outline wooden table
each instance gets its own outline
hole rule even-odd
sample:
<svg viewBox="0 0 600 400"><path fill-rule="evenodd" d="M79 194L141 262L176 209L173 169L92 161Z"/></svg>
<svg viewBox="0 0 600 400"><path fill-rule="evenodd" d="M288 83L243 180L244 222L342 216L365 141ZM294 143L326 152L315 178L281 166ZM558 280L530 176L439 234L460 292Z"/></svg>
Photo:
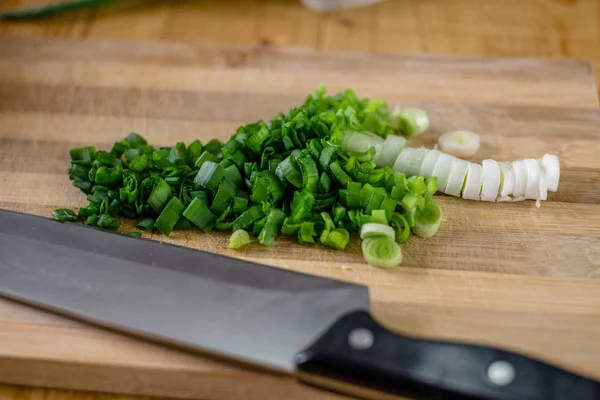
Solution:
<svg viewBox="0 0 600 400"><path fill-rule="evenodd" d="M158 1L134 2L102 10L88 11L48 21L0 24L0 36L82 37L87 38L115 38L133 40L164 40L194 42L247 44L357 50L376 52L418 52L463 54L493 56L564 57L600 61L599 4L593 0L540 0L524 2L517 0L492 1L444 0L391 0L369 8L325 15L313 14L303 8L298 1L244 1L224 2L216 0L190 1ZM31 389L0 385L0 398L13 400L20 399L84 400L133 399L125 396L97 395L50 390ZM2 9L27 4L44 3L48 0L24 1L9 1L2 2ZM596 64L596 75L600 75L600 67Z"/></svg>

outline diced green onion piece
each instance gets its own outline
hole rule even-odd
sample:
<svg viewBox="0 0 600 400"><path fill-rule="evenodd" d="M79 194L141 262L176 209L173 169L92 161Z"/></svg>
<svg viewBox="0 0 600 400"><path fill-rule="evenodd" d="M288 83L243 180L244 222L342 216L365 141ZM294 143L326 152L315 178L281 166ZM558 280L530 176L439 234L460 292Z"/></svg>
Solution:
<svg viewBox="0 0 600 400"><path fill-rule="evenodd" d="M324 245L331 248L338 250L344 250L348 244L350 240L350 236L347 230L343 228L338 228L330 231L324 230L320 238L320 242Z"/></svg>
<svg viewBox="0 0 600 400"><path fill-rule="evenodd" d="M92 191L93 183L87 180L82 179L78 177L76 177L73 181L73 186L74 186L80 189L83 193L88 194Z"/></svg>
<svg viewBox="0 0 600 400"><path fill-rule="evenodd" d="M261 205L257 205L252 207L251 207L245 211L238 217L235 220L233 224L233 229L234 231L247 229L256 221L264 217L264 213Z"/></svg>
<svg viewBox="0 0 600 400"><path fill-rule="evenodd" d="M410 235L410 226L406 220L401 214L395 213L392 217L391 222L396 226L398 233L398 239L397 237L399 243L405 243L408 239Z"/></svg>
<svg viewBox="0 0 600 400"><path fill-rule="evenodd" d="M121 202L125 204L134 204L138 196L138 181L136 176L132 174L125 176L123 182L123 186L119 190L119 197Z"/></svg>
<svg viewBox="0 0 600 400"><path fill-rule="evenodd" d="M290 155L280 163L279 167L282 173L286 180L299 189L303 186L302 175L296 167L295 167L293 159Z"/></svg>
<svg viewBox="0 0 600 400"><path fill-rule="evenodd" d="M338 226L339 223L345 218L347 211L345 207L341 206L338 206L333 208L333 220L335 225Z"/></svg>
<svg viewBox="0 0 600 400"><path fill-rule="evenodd" d="M142 237L142 234L139 232L132 232L128 234L129 236L138 237L138 238Z"/></svg>
<svg viewBox="0 0 600 400"><path fill-rule="evenodd" d="M313 222L305 221L301 225L298 231L298 240L299 244L310 243L315 243L314 237L318 234L315 230L315 225Z"/></svg>
<svg viewBox="0 0 600 400"><path fill-rule="evenodd" d="M78 219L81 219L86 218L91 215L96 214L99 212L99 207L93 203L88 205L88 206L83 208L79 208L77 216Z"/></svg>
<svg viewBox="0 0 600 400"><path fill-rule="evenodd" d="M95 147L84 147L80 148L71 148L70 153L71 160L76 161L80 160L82 161L91 162L95 159L96 155L96 151Z"/></svg>
<svg viewBox="0 0 600 400"><path fill-rule="evenodd" d="M284 220L286 216L285 213L277 209L272 209L267 218L265 224L260 233L258 237L260 244L264 245L271 246L280 230Z"/></svg>
<svg viewBox="0 0 600 400"><path fill-rule="evenodd" d="M237 188L241 188L243 184L243 179L239 171L238 167L234 164L225 168L225 172L224 177L230 182L234 184Z"/></svg>
<svg viewBox="0 0 600 400"><path fill-rule="evenodd" d="M136 156L135 156L131 162L129 163L129 167L132 171L140 173L149 170L152 164L151 157L147 154L141 154Z"/></svg>
<svg viewBox="0 0 600 400"><path fill-rule="evenodd" d="M373 191L366 205L365 210L366 213L369 214L374 210L382 209L381 208L381 206L386 196L377 191Z"/></svg>
<svg viewBox="0 0 600 400"><path fill-rule="evenodd" d="M389 219L385 210L373 210L371 213L371 217L369 218L369 222L383 224L387 225L389 220Z"/></svg>
<svg viewBox="0 0 600 400"><path fill-rule="evenodd" d="M212 212L216 215L221 215L233 202L237 192L237 189L235 185L229 181L224 178L219 185L218 189L216 193L212 204L210 208Z"/></svg>
<svg viewBox="0 0 600 400"><path fill-rule="evenodd" d="M233 211L234 215L240 215L245 211L248 209L249 198L241 197L238 195L234 197L232 212Z"/></svg>
<svg viewBox="0 0 600 400"><path fill-rule="evenodd" d="M121 182L123 175L123 168L119 165L114 166L116 167L110 168L106 166L101 166L97 169L95 177L95 183L98 185L108 186L111 187L117 185Z"/></svg>
<svg viewBox="0 0 600 400"><path fill-rule="evenodd" d="M176 197L172 197L171 199L164 208L159 216L154 223L154 227L166 236L169 236L171 232L183 213L186 208L184 204Z"/></svg>
<svg viewBox="0 0 600 400"><path fill-rule="evenodd" d="M405 108L395 115L398 120L400 131L406 136L411 137L425 132L429 127L429 118L427 114L424 110L417 108Z"/></svg>
<svg viewBox="0 0 600 400"><path fill-rule="evenodd" d="M252 228L252 232L253 236L258 237L260 233L264 227L266 223L267 218L266 216L262 218L261 218L254 223Z"/></svg>
<svg viewBox="0 0 600 400"><path fill-rule="evenodd" d="M347 186L347 184L352 182L352 179L348 176L337 162L332 162L329 166L331 172L336 180L343 186Z"/></svg>
<svg viewBox="0 0 600 400"><path fill-rule="evenodd" d="M407 184L409 192L414 195L418 196L423 194L427 192L427 186L425 182L423 177L420 177L414 176L409 179Z"/></svg>
<svg viewBox="0 0 600 400"><path fill-rule="evenodd" d="M99 218L97 214L93 214L89 216L88 216L85 222L85 225L92 226L96 226L97 223Z"/></svg>
<svg viewBox="0 0 600 400"><path fill-rule="evenodd" d="M179 219L173 228L173 230L178 230L187 229L191 227L192 226L190 221L188 219L184 218L179 218Z"/></svg>
<svg viewBox="0 0 600 400"><path fill-rule="evenodd" d="M293 223L296 223L304 221L310 218L315 201L314 195L307 189L303 189L295 192L291 205L290 221Z"/></svg>
<svg viewBox="0 0 600 400"><path fill-rule="evenodd" d="M108 214L100 214L97 222L96 225L101 228L109 230L117 230L120 226L121 222L110 215Z"/></svg>
<svg viewBox="0 0 600 400"><path fill-rule="evenodd" d="M188 207L184 210L183 215L186 218L196 226L206 232L210 231L213 228L217 218L203 202L197 198L194 198Z"/></svg>
<svg viewBox="0 0 600 400"><path fill-rule="evenodd" d="M388 225L381 224L377 223L367 223L362 226L360 232L360 239L366 239L376 237L388 237L395 241L395 232L393 228Z"/></svg>
<svg viewBox="0 0 600 400"><path fill-rule="evenodd" d="M249 244L250 242L250 235L244 230L235 230L230 237L228 247L231 249L239 249Z"/></svg>
<svg viewBox="0 0 600 400"><path fill-rule="evenodd" d="M437 182L437 177L433 176L426 180L427 186L427 192L432 196L436 193L438 189Z"/></svg>
<svg viewBox="0 0 600 400"><path fill-rule="evenodd" d="M197 168L201 168L204 163L208 161L215 163L219 163L219 159L209 152L205 151L195 160L194 165Z"/></svg>
<svg viewBox="0 0 600 400"><path fill-rule="evenodd" d="M370 238L363 240L361 245L363 256L366 262L374 267L383 268L393 268L399 265L403 261L402 252L399 245L392 239L388 237L376 237L374 238Z"/></svg>
<svg viewBox="0 0 600 400"><path fill-rule="evenodd" d="M172 195L172 189L165 180L159 177L155 182L151 193L148 199L148 203L153 210L158 214L159 214L166 205Z"/></svg>
<svg viewBox="0 0 600 400"><path fill-rule="evenodd" d="M60 209L56 209L52 211L52 214L58 221L63 222L73 222L78 220L78 217L73 210L69 209L62 208Z"/></svg>
<svg viewBox="0 0 600 400"><path fill-rule="evenodd" d="M416 196L409 194L408 194L403 197L401 201L401 205L408 211L413 211L417 208L421 208L425 205L423 196Z"/></svg>
<svg viewBox="0 0 600 400"><path fill-rule="evenodd" d="M151 218L144 218L136 224L136 228L143 230L147 232L152 232L154 228L154 220Z"/></svg>
<svg viewBox="0 0 600 400"><path fill-rule="evenodd" d="M281 233L285 235L291 235L296 233L301 226L303 222L297 223L292 223L289 217L284 219L281 230Z"/></svg>
<svg viewBox="0 0 600 400"><path fill-rule="evenodd" d="M309 155L298 159L297 163L300 169L302 177L303 187L307 189L312 192L316 192L317 190L319 178L317 166L313 159Z"/></svg>
<svg viewBox="0 0 600 400"><path fill-rule="evenodd" d="M357 208L361 206L360 194L361 188L361 184L358 182L349 182L346 187L347 187L347 194L346 199L348 208Z"/></svg>
<svg viewBox="0 0 600 400"><path fill-rule="evenodd" d="M321 193L326 193L330 191L331 187L331 180L328 174L326 173L322 173L319 179L318 184L318 191Z"/></svg>
<svg viewBox="0 0 600 400"><path fill-rule="evenodd" d="M386 195L381 205L381 209L385 211L387 219L389 220L394 212L396 208L398 201L393 198L390 196Z"/></svg>
<svg viewBox="0 0 600 400"><path fill-rule="evenodd" d="M147 142L145 138L138 134L134 132L131 132L123 141L127 142L129 146L130 147L135 148L147 145Z"/></svg>
<svg viewBox="0 0 600 400"><path fill-rule="evenodd" d="M214 227L216 231L230 231L232 230L233 222L235 221L228 221L226 222L220 219L217 219L217 220Z"/></svg>
<svg viewBox="0 0 600 400"><path fill-rule="evenodd" d="M204 149L208 152L216 156L219 156L221 152L223 145L221 141L217 139L211 139L210 141L205 144Z"/></svg>
<svg viewBox="0 0 600 400"><path fill-rule="evenodd" d="M191 194L192 199L195 198L196 198L201 201L204 205L208 207L209 206L209 202L208 193L205 191L201 190L199 191L192 191Z"/></svg>
<svg viewBox="0 0 600 400"><path fill-rule="evenodd" d="M438 231L442 218L442 213L440 207L434 203L429 203L424 206L423 210L417 212L415 216L415 224L413 228L413 232L420 237L431 237Z"/></svg>
<svg viewBox="0 0 600 400"><path fill-rule="evenodd" d="M195 140L194 142L190 143L190 144L187 149L188 153L188 161L189 161L191 165L190 166L194 165L196 161L200 156L203 150L203 146L199 140Z"/></svg>
<svg viewBox="0 0 600 400"><path fill-rule="evenodd" d="M211 161L207 161L202 164L198 173L194 179L194 183L208 189L215 190L221 181L226 171L218 164Z"/></svg>

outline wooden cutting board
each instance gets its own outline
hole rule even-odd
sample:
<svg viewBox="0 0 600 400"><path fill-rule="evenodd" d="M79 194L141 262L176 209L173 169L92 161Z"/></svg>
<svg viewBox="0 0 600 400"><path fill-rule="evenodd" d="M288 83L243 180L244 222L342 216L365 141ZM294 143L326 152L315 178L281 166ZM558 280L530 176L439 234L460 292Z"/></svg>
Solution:
<svg viewBox="0 0 600 400"><path fill-rule="evenodd" d="M254 245L241 252L226 250L227 234L177 231L168 239L156 234L153 238L296 270L370 285L375 316L390 327L409 334L498 345L546 360L600 380L600 115L593 76L588 63L526 59L486 59L412 55L384 55L263 48L233 48L172 44L2 38L0 45L0 207L46 216L56 207L78 207L85 198L68 181L69 147L89 144L106 149L133 130L147 137L155 146L230 136L239 124L270 117L298 103L323 82L332 93L351 87L361 96L379 96L393 105L420 105L430 113L433 127L414 144L432 147L441 132L462 128L481 133L482 147L473 160L539 157L547 152L559 154L562 170L559 190L537 209L533 201L495 204L466 201L441 195L437 197L447 218L435 239L412 238L403 248L405 262L393 271L375 269L363 263L356 238L343 253L318 246L304 247L282 238L271 249ZM296 383L295 378L256 371L139 341L1 299L0 304L0 381L17 384L203 399L342 399Z"/></svg>

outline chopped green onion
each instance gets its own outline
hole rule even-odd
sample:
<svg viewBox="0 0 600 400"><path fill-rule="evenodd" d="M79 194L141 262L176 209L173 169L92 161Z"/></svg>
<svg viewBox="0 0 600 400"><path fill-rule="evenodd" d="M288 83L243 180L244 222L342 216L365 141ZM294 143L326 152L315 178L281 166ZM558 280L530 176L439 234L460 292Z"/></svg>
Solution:
<svg viewBox="0 0 600 400"><path fill-rule="evenodd" d="M350 238L349 232L343 228L338 228L331 231L325 230L322 234L320 238L320 242L324 245L331 248L338 250L344 250L347 245L348 245Z"/></svg>
<svg viewBox="0 0 600 400"><path fill-rule="evenodd" d="M414 176L409 179L407 184L409 192L414 195L416 196L421 195L427 192L428 189L424 179L425 178L421 177Z"/></svg>
<svg viewBox="0 0 600 400"><path fill-rule="evenodd" d="M166 236L169 236L171 232L183 213L186 208L184 204L176 197L172 197L171 199L164 208L159 216L154 223L154 227Z"/></svg>
<svg viewBox="0 0 600 400"><path fill-rule="evenodd" d="M367 223L362 226L360 232L360 238L364 240L365 239L377 237L388 237L395 241L395 232L393 228L386 224L374 223Z"/></svg>
<svg viewBox="0 0 600 400"><path fill-rule="evenodd" d="M282 211L277 209L273 209L269 214L263 227L258 237L260 244L264 245L271 246L280 230L286 215Z"/></svg>
<svg viewBox="0 0 600 400"><path fill-rule="evenodd" d="M197 168L201 168L204 163L208 161L215 163L219 163L219 159L208 151L204 151L195 161L194 166Z"/></svg>
<svg viewBox="0 0 600 400"><path fill-rule="evenodd" d="M134 204L138 196L138 181L135 175L130 174L125 177L123 181L123 186L119 190L119 197L121 202L127 204Z"/></svg>
<svg viewBox="0 0 600 400"><path fill-rule="evenodd" d="M401 214L395 213L392 217L391 222L396 226L398 233L398 243L405 243L408 239L410 235L410 227L407 221Z"/></svg>
<svg viewBox="0 0 600 400"><path fill-rule="evenodd" d="M241 197L238 195L234 197L232 212L233 211L234 215L240 215L245 211L248 209L249 199L246 197Z"/></svg>
<svg viewBox="0 0 600 400"><path fill-rule="evenodd" d="M291 222L289 217L284 219L281 230L281 233L285 235L291 235L296 233L301 226L303 222L297 223L295 223Z"/></svg>
<svg viewBox="0 0 600 400"><path fill-rule="evenodd" d="M208 189L215 190L222 179L224 177L225 171L220 165L211 161L207 161L202 164L198 173L194 179L194 183Z"/></svg>
<svg viewBox="0 0 600 400"><path fill-rule="evenodd" d="M146 154L139 154L133 158L133 160L129 163L129 167L132 171L140 173L149 170L152 165L151 155Z"/></svg>
<svg viewBox="0 0 600 400"><path fill-rule="evenodd" d="M192 191L191 194L192 199L195 198L196 198L201 201L204 205L208 207L209 206L209 202L208 193L205 191L199 190L201 191Z"/></svg>
<svg viewBox="0 0 600 400"><path fill-rule="evenodd" d="M313 206L315 202L315 197L308 189L304 189L296 192L295 191L291 206L290 219L292 223L295 223L307 220L311 217L312 213Z"/></svg>
<svg viewBox="0 0 600 400"><path fill-rule="evenodd" d="M91 162L95 159L96 155L96 151L95 147L84 147L80 148L74 148L70 150L70 154L71 160L76 161L82 161Z"/></svg>
<svg viewBox="0 0 600 400"><path fill-rule="evenodd" d="M299 158L297 162L301 172L302 177L303 187L307 189L312 192L316 192L319 179L317 166L313 159L309 156L304 156L306 157Z"/></svg>
<svg viewBox="0 0 600 400"><path fill-rule="evenodd" d="M315 243L314 237L317 236L317 232L315 230L315 224L312 222L306 221L301 224L300 228L297 233L298 233L298 244L311 243Z"/></svg>
<svg viewBox="0 0 600 400"><path fill-rule="evenodd" d="M96 225L101 228L109 230L117 230L120 226L121 222L115 218L108 214L100 214L97 222Z"/></svg>
<svg viewBox="0 0 600 400"><path fill-rule="evenodd" d="M375 267L382 268L393 268L400 264L403 260L402 252L398 244L392 239L388 237L375 237L363 240L361 247L364 259L369 264Z"/></svg>
<svg viewBox="0 0 600 400"><path fill-rule="evenodd" d="M152 191L148 199L148 205L152 208L158 215L166 205L172 195L172 189L165 180L161 178L157 178L156 182L154 183Z"/></svg>
<svg viewBox="0 0 600 400"><path fill-rule="evenodd" d="M216 222L217 218L203 202L197 198L194 198L188 207L184 210L183 215L186 218L193 224L206 232L210 231L214 226Z"/></svg>
<svg viewBox="0 0 600 400"><path fill-rule="evenodd" d="M343 187L347 186L347 184L352 182L352 180L344 171L337 162L332 162L329 166L331 172L334 176L334 177Z"/></svg>
<svg viewBox="0 0 600 400"><path fill-rule="evenodd" d="M121 181L123 176L123 168L119 165L114 166L116 167L110 168L106 166L101 166L97 169L95 177L95 183L98 185L109 186L109 187L118 185Z"/></svg>
<svg viewBox="0 0 600 400"><path fill-rule="evenodd" d="M263 206L257 205L248 209L241 214L234 222L233 226L233 230L241 230L246 229L252 225L256 221L264 217Z"/></svg>
<svg viewBox="0 0 600 400"><path fill-rule="evenodd" d="M92 203L87 206L87 207L83 208L79 208L78 215L77 213L77 218L80 219L86 218L91 215L96 214L99 212L99 207L96 205ZM70 211L72 210L67 210Z"/></svg>
<svg viewBox="0 0 600 400"><path fill-rule="evenodd" d="M212 212L216 215L221 215L233 202L237 192L237 189L235 185L229 181L224 178L219 185L218 189L216 193L212 204L210 208Z"/></svg>
<svg viewBox="0 0 600 400"><path fill-rule="evenodd" d="M369 218L369 222L385 224L387 225L389 220L387 216L387 214L385 210L373 210L371 213L371 217Z"/></svg>
<svg viewBox="0 0 600 400"><path fill-rule="evenodd" d="M77 221L78 217L72 210L63 208L61 209L56 209L52 211L52 214L58 221L63 222L72 222Z"/></svg>
<svg viewBox="0 0 600 400"><path fill-rule="evenodd" d="M386 196L377 191L373 191L369 199L366 204L365 211L368 215L369 214L374 210L382 209L381 208L381 206Z"/></svg>
<svg viewBox="0 0 600 400"><path fill-rule="evenodd" d="M191 227L192 225L190 221L188 219L184 218L179 218L179 219L173 228L173 230L178 230L187 229Z"/></svg>
<svg viewBox="0 0 600 400"><path fill-rule="evenodd" d="M145 138L144 138L140 135L134 132L131 132L123 141L128 143L129 147L134 148L142 147L143 146L147 145L147 142Z"/></svg>
<svg viewBox="0 0 600 400"><path fill-rule="evenodd" d="M221 150L223 146L222 142L220 140L216 139L211 139L204 147L205 150L210 153L218 157L219 156L221 155Z"/></svg>
<svg viewBox="0 0 600 400"><path fill-rule="evenodd" d="M128 234L129 236L138 237L138 238L142 237L142 234L139 232L132 232Z"/></svg>
<svg viewBox="0 0 600 400"><path fill-rule="evenodd" d="M243 179L239 171L238 167L234 164L225 168L224 178L235 185L238 188L242 187L243 183Z"/></svg>
<svg viewBox="0 0 600 400"><path fill-rule="evenodd" d="M415 224L413 228L413 232L420 237L431 237L438 231L442 218L442 213L440 207L434 203L429 203L424 206L423 210L417 212L415 216Z"/></svg>
<svg viewBox="0 0 600 400"><path fill-rule="evenodd" d="M411 137L425 132L429 126L429 118L426 112L418 108L407 108L400 111L393 116L397 119L400 131L406 136Z"/></svg>
<svg viewBox="0 0 600 400"><path fill-rule="evenodd" d="M147 232L152 232L154 228L154 219L150 218L144 218L136 224L136 228L143 230Z"/></svg>
<svg viewBox="0 0 600 400"><path fill-rule="evenodd" d="M399 242L405 242L411 233L434 234L439 220L433 196L437 190L437 179L406 175L395 171L403 165L414 176L421 170L422 161L410 156L415 149L404 149L407 140L397 134L410 135L424 129L425 113L420 110L410 109L391 112L383 99L361 99L350 89L330 97L323 86L306 98L305 102L269 120L241 125L225 144L215 138L204 145L199 140L154 148L140 135L133 133L113 145L110 152L84 147L71 150L71 163L67 173L73 185L87 195L89 205L74 212L57 213L57 219L79 220L106 229L117 229L120 223L117 217L137 218L139 230L152 231L155 227L167 236L175 229L185 229L193 226L205 230L238 231L247 238L251 232L264 245L272 245L278 234L296 235L299 243L315 243L317 236L323 245L340 250L349 245L350 233L360 229L366 242L383 233L393 237L397 228ZM413 154L425 154L422 149ZM435 156L428 164L435 164Z"/></svg>
<svg viewBox="0 0 600 400"><path fill-rule="evenodd" d="M267 217L263 217L256 221L253 226L252 231L253 236L258 237L260 233L264 227L266 223Z"/></svg>
<svg viewBox="0 0 600 400"><path fill-rule="evenodd" d="M249 244L250 242L250 235L244 230L239 229L241 230L235 230L230 237L229 243L228 247L231 249L239 249Z"/></svg>

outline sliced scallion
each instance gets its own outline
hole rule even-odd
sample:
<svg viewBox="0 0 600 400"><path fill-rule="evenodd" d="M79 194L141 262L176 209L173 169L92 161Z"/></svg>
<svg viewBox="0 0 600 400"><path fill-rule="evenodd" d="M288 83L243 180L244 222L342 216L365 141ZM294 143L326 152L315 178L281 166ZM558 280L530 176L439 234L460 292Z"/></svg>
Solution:
<svg viewBox="0 0 600 400"><path fill-rule="evenodd" d="M249 244L250 242L250 235L244 230L235 230L230 237L228 247L231 249L239 249Z"/></svg>

